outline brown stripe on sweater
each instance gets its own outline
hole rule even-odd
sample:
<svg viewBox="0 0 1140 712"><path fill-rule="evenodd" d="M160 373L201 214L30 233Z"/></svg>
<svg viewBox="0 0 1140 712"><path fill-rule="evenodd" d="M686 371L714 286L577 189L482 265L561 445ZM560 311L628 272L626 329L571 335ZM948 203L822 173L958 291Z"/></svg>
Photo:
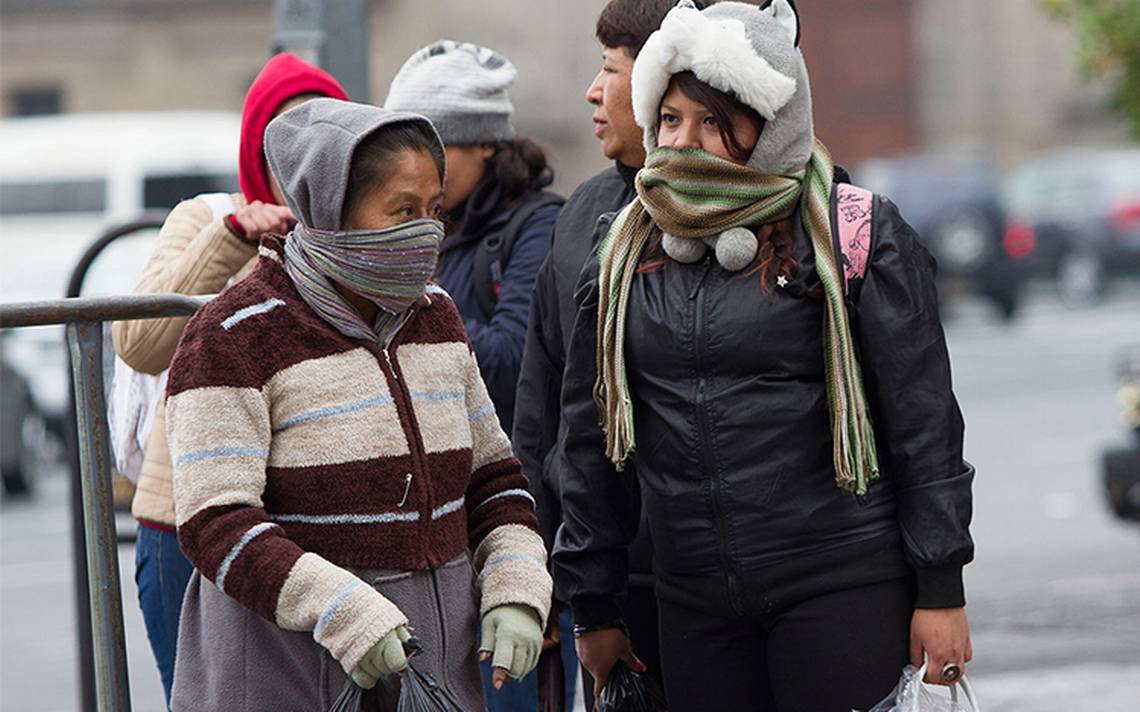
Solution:
<svg viewBox="0 0 1140 712"><path fill-rule="evenodd" d="M316 554L341 567L402 570L424 570L428 565L427 549L430 543L420 522L400 522L377 524L352 524L332 525L280 522L289 538L296 542L304 542L304 549ZM466 541L440 542L437 546L446 547L449 543L454 549L453 558L465 548Z"/></svg>
<svg viewBox="0 0 1140 712"><path fill-rule="evenodd" d="M294 564L303 552L295 543L284 538L281 527L271 527L246 543L239 555L230 562L225 581L225 592L271 622L275 621L278 594ZM206 508L178 528L180 545L187 557L206 578L216 584L220 565L251 528L267 521L264 510L237 505Z"/></svg>
<svg viewBox="0 0 1140 712"><path fill-rule="evenodd" d="M521 465L517 459L511 458L482 467L472 475L467 497L469 548L476 549L485 536L496 527L506 524L520 524L537 532L538 522L531 500L522 496L505 496L482 503L497 493L512 489L529 490L527 478L521 473Z"/></svg>
<svg viewBox="0 0 1140 712"><path fill-rule="evenodd" d="M243 505L211 506L198 511L177 530L180 545L185 555L204 576L213 581L223 560L240 540L244 533L258 524L269 521L264 510Z"/></svg>
<svg viewBox="0 0 1140 712"><path fill-rule="evenodd" d="M168 392L172 394L195 387L226 385L261 387L275 373L300 362L358 348L361 344L330 328L302 299L280 264L263 258L249 278L235 285L204 307L189 322L174 359L183 358L181 368L172 368ZM241 323L228 330L222 328L221 323L242 308L262 303L270 299L282 299L286 305Z"/></svg>
<svg viewBox="0 0 1140 712"><path fill-rule="evenodd" d="M415 318L401 331L395 340L395 344L424 344L445 343L458 341L463 342L467 340L466 331L458 311L451 300L441 295L430 295L431 306L425 309L417 309Z"/></svg>
<svg viewBox="0 0 1140 712"><path fill-rule="evenodd" d="M427 475L431 482L432 501L421 507L415 495L419 489L414 486L409 489L408 506L398 507L407 486L406 474L415 472L413 457L408 455L329 465L292 468L267 467L267 481L263 498L265 509L274 514L288 513L321 515L326 514L369 513L388 511L429 511L465 494L471 460L470 450L454 450L430 454L426 456ZM412 478L423 476L415 473Z"/></svg>
<svg viewBox="0 0 1140 712"><path fill-rule="evenodd" d="M456 542L467 542L467 523L466 508L430 523L427 529L427 549L426 554L428 562L432 567L439 567L454 559L466 546L456 546Z"/></svg>
<svg viewBox="0 0 1140 712"><path fill-rule="evenodd" d="M276 622L277 606L280 592L294 565L304 552L301 548L284 536L282 528L274 527L251 540L231 565L225 581L225 592L271 622Z"/></svg>

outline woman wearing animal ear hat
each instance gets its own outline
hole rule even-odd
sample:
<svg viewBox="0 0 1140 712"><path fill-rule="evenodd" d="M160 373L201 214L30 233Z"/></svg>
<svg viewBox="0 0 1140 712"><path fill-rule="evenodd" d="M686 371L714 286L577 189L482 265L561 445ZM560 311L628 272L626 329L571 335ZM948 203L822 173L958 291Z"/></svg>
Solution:
<svg viewBox="0 0 1140 712"><path fill-rule="evenodd" d="M814 137L807 71L799 48L799 20L788 0L758 5L722 1L702 11L683 0L644 47L633 70L633 104L650 155L637 180L637 199L601 227L607 234L583 273L561 400L566 428L560 443L563 521L554 549L556 594L574 605L580 658L602 685L617 659L637 667L614 600L625 587L627 547L644 506L654 544L663 672L672 709L811 711L868 709L889 692L905 664L930 656L928 681L953 683L971 656L961 571L974 553L969 530L973 468L962 459L963 421L951 388L949 360L938 315L933 261L891 201L839 182L826 148Z"/></svg>

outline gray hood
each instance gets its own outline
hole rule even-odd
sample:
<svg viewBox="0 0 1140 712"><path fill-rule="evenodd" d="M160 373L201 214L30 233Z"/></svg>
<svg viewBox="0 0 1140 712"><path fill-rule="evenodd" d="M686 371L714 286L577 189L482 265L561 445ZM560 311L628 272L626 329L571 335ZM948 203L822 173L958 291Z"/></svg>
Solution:
<svg viewBox="0 0 1140 712"><path fill-rule="evenodd" d="M283 192L288 206L303 225L319 230L336 231L341 229L340 218L345 197L353 153L362 140L374 132L388 125L409 121L423 122L431 127L442 152L442 143L428 119L418 114L388 110L369 105L326 98L309 100L281 114L267 125L264 142L267 163Z"/></svg>

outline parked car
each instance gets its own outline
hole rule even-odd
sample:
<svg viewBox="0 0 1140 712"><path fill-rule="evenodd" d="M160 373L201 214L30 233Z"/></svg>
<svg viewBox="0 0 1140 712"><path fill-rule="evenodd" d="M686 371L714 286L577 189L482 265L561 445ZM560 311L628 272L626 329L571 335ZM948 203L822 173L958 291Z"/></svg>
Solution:
<svg viewBox="0 0 1140 712"><path fill-rule="evenodd" d="M231 112L149 112L125 114L80 114L0 120L0 278L0 302L63 298L69 275L86 249L109 224L136 218L147 209L169 210L181 199L205 192L237 191L236 159L241 117ZM53 432L62 433L68 395L67 358L63 327L39 327L12 331L7 348L8 363L28 381L35 400ZM128 293L135 284L148 257L151 234L113 243L99 260L99 271L85 282L84 295Z"/></svg>
<svg viewBox="0 0 1140 712"><path fill-rule="evenodd" d="M1120 381L1118 400L1128 432L1127 440L1105 451L1102 458L1105 492L1109 505L1119 518L1140 523L1140 343L1121 354L1118 367Z"/></svg>
<svg viewBox="0 0 1140 712"><path fill-rule="evenodd" d="M8 495L22 495L33 491L38 467L37 449L44 437L43 421L39 414L27 380L8 365L3 343L8 340L8 334L0 331L0 476L4 493Z"/></svg>
<svg viewBox="0 0 1140 712"><path fill-rule="evenodd" d="M1020 301L1024 279L1023 261L1031 247L1008 236L1005 210L1000 198L1000 184L997 172L986 160L969 157L928 154L913 154L905 156L869 160L858 166L854 174L856 183L892 199L938 262L940 290L945 291L962 286L989 299L1004 319L1012 318Z"/></svg>
<svg viewBox="0 0 1140 712"><path fill-rule="evenodd" d="M1061 298L1072 304L1091 304L1101 299L1114 278L1124 274L1140 274L1140 148L1111 150L1071 149L1049 153L1020 166L1010 174L1004 184L1003 195L1015 228L1036 244L1031 265L1035 272L1055 277Z"/></svg>

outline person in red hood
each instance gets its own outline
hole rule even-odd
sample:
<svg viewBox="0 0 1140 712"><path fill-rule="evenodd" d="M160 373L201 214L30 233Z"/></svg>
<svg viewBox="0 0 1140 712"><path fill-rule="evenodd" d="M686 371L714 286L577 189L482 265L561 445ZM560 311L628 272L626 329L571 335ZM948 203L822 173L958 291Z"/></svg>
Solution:
<svg viewBox="0 0 1140 712"><path fill-rule="evenodd" d="M135 293L215 294L244 277L256 263L258 245L263 234L286 234L296 222L266 164L263 142L264 129L275 116L307 100L319 97L348 99L342 87L331 75L287 52L270 58L250 87L243 104L239 159L240 194L206 193L179 203L166 219ZM137 410L154 409L151 431L137 436L144 453L131 510L138 523L135 572L140 605L169 706L182 598L193 569L180 551L176 535L171 481L172 465L165 434L165 406L162 402L129 404ZM113 332L116 354L134 371L163 378L187 322L185 318L115 322Z"/></svg>

